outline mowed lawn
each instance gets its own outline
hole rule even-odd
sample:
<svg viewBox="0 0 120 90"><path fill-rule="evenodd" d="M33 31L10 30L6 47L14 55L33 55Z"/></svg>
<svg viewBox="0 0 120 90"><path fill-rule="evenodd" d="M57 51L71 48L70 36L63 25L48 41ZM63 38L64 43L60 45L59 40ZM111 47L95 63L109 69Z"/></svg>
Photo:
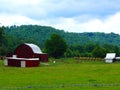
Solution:
<svg viewBox="0 0 120 90"><path fill-rule="evenodd" d="M75 62L70 59L73 62L69 62L69 58L67 61L63 62L59 62L59 61L54 64L50 62L48 66L44 65L40 65L39 67L30 68L6 67L3 65L3 61L0 61L0 90L97 90L119 90L120 88L120 62L117 63L107 64L103 62L97 61L82 61L78 63Z"/></svg>

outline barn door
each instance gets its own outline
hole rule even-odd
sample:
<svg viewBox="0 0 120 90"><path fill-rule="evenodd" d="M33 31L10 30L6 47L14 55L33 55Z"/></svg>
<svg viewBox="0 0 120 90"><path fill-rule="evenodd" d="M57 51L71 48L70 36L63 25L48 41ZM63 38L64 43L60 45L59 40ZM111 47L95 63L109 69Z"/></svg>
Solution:
<svg viewBox="0 0 120 90"><path fill-rule="evenodd" d="M8 60L6 58L4 61L4 65L7 66L8 66Z"/></svg>
<svg viewBox="0 0 120 90"><path fill-rule="evenodd" d="M25 61L21 61L21 67L25 67L26 65Z"/></svg>

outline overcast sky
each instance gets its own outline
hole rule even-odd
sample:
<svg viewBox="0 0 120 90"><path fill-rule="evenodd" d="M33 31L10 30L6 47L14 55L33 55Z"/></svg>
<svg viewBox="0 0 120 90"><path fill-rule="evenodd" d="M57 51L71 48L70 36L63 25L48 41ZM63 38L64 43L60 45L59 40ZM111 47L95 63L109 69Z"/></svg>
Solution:
<svg viewBox="0 0 120 90"><path fill-rule="evenodd" d="M0 21L1 25L7 26L14 25L21 25L25 24L27 25L31 24L36 25L34 24L45 26L50 26L70 32L100 32L111 33L109 32L119 33L120 35L120 0L0 0Z"/></svg>

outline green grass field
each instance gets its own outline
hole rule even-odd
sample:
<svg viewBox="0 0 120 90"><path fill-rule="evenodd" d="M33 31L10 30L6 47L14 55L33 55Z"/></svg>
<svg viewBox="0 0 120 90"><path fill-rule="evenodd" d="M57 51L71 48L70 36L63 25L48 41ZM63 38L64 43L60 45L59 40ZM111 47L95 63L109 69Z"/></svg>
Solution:
<svg viewBox="0 0 120 90"><path fill-rule="evenodd" d="M120 65L119 61L118 63L107 64L103 62L97 61L80 61L79 63L73 62L75 61L71 58L65 61L59 60L54 65L51 61L48 66L42 65L38 66L40 67L28 68L24 68L8 67L4 67L2 59L0 62L0 90L97 90L119 90L120 88Z"/></svg>

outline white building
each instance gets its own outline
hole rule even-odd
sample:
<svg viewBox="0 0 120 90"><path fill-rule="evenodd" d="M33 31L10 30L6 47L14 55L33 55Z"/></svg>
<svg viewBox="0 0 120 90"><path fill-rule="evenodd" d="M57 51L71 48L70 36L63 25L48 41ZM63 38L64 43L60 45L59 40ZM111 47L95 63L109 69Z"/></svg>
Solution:
<svg viewBox="0 0 120 90"><path fill-rule="evenodd" d="M116 53L107 53L105 58L104 58L106 63L110 63L114 62L116 55Z"/></svg>

